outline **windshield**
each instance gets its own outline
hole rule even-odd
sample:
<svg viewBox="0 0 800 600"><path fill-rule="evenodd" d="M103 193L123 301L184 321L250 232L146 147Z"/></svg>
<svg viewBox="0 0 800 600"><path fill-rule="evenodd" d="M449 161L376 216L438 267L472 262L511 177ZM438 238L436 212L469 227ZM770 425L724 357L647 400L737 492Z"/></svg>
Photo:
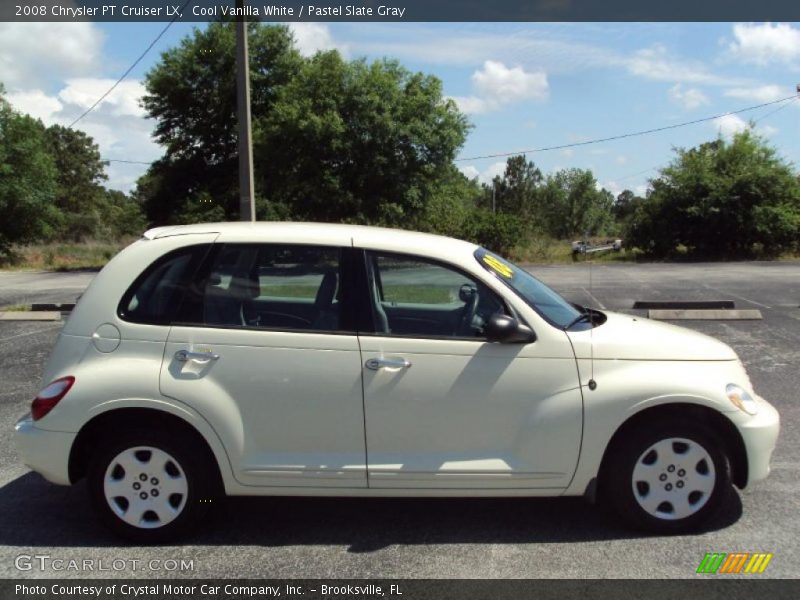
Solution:
<svg viewBox="0 0 800 600"><path fill-rule="evenodd" d="M552 324L562 329L567 327L579 317L582 313L558 294L526 271L501 257L481 247L474 254L479 263L509 287L527 303Z"/></svg>

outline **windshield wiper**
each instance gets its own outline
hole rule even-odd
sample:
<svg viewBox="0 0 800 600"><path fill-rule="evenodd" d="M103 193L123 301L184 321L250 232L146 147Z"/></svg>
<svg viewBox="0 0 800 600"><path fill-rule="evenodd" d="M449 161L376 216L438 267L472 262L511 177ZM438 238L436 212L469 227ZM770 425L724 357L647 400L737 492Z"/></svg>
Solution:
<svg viewBox="0 0 800 600"><path fill-rule="evenodd" d="M579 323L585 321L593 322L591 312L587 309L582 307L583 311L580 315L573 319L565 328L565 330L569 330L575 325Z"/></svg>

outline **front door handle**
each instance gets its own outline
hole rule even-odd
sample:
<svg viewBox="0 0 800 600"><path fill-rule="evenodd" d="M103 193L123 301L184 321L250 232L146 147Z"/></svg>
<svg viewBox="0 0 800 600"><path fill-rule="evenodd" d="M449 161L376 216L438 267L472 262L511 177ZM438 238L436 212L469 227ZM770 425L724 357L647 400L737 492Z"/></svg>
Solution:
<svg viewBox="0 0 800 600"><path fill-rule="evenodd" d="M372 358L367 360L365 364L366 367L372 370L378 370L382 368L393 369L406 369L412 366L411 362L403 358L384 358Z"/></svg>
<svg viewBox="0 0 800 600"><path fill-rule="evenodd" d="M213 360L218 360L221 356L212 352L197 352L186 350L179 350L174 355L175 359L181 362L186 362L193 360L200 362L207 362Z"/></svg>

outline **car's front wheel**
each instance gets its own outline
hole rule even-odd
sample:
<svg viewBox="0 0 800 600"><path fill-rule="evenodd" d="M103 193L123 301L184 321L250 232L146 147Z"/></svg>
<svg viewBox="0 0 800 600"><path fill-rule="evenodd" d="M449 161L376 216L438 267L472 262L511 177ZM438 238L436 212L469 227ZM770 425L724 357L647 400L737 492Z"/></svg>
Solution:
<svg viewBox="0 0 800 600"><path fill-rule="evenodd" d="M719 510L728 494L732 492L730 466L724 445L709 428L693 423L671 422L650 428L644 427L626 436L612 448L604 473L606 481L602 483L605 495L622 518L635 527L658 532L673 533L698 529Z"/></svg>
<svg viewBox="0 0 800 600"><path fill-rule="evenodd" d="M156 430L131 432L118 439L105 441L91 464L88 476L89 490L95 507L105 524L116 533L138 542L157 543L173 539L185 533L206 509L213 492L208 474L204 478L204 465L199 457L203 455L188 437Z"/></svg>

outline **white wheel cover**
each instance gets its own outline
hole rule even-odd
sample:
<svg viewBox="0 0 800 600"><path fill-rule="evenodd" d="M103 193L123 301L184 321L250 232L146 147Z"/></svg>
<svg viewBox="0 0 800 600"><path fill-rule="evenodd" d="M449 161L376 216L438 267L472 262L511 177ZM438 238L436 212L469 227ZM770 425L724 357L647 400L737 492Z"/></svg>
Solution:
<svg viewBox="0 0 800 600"><path fill-rule="evenodd" d="M188 483L184 471L176 459L166 452L158 448L147 446L137 446L122 451L110 462L105 474L103 487L105 497L112 511L122 520L132 526L143 529L154 529L162 527L175 520L185 508L188 496Z"/></svg>
<svg viewBox="0 0 800 600"><path fill-rule="evenodd" d="M706 449L695 441L684 438L668 438L655 443L642 453L636 462L632 476L632 491L639 505L651 516L665 520L677 520L686 518L696 513L709 501L715 485L716 477L713 460Z"/></svg>

